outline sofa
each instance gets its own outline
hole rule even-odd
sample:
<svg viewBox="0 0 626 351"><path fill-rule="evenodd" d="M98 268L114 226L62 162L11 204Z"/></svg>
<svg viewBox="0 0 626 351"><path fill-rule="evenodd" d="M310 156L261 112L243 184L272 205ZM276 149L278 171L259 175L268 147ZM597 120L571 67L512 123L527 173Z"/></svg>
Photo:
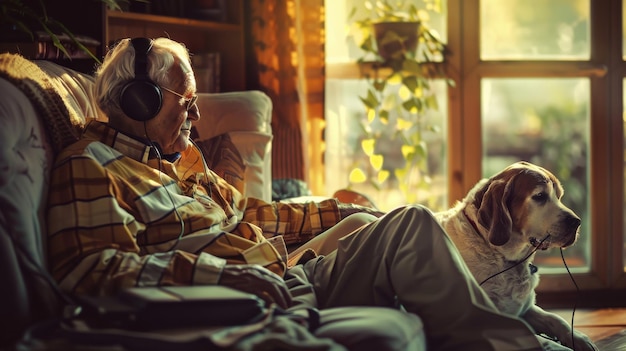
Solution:
<svg viewBox="0 0 626 351"><path fill-rule="evenodd" d="M46 269L45 208L50 170L55 156L63 147L76 140L90 119L107 120L93 102L94 78L49 61L28 60L18 55L4 53L0 55L0 171L0 275L4 280L0 289L0 350L33 349L78 350L73 338L49 327L65 317L75 315L74 306L63 299L66 295L58 292L58 286ZM272 132L271 127L272 103L268 96L258 90L214 94L200 93L198 102L201 118L192 129L192 138L203 152L209 167L246 195L269 201L276 198L277 189L273 189L271 167ZM302 349L305 342L308 350L346 350L332 339L314 337L304 325L308 323L280 320L269 310L271 322L256 323L260 343L277 342L283 346L279 349ZM196 336L206 337L206 329L192 335L166 334L161 341L154 334L124 339L136 349L167 350L194 350L207 348L194 343ZM109 343L108 334L85 332L78 326L79 345L88 345L87 350L121 350L116 343L105 347L91 345L93 335ZM335 195L341 201L374 206L370 201L359 194L344 190ZM34 334L43 329L44 334L51 330L54 340L62 339L63 345L32 344ZM338 324L350 330L360 327L357 314L355 322L338 313ZM426 341L423 331L412 331L417 350L424 350ZM280 200L288 202L318 200L323 198L307 196ZM382 308L374 308L360 313L376 313L384 324L384 314L380 315ZM363 341L378 333L377 329L364 332ZM286 191L290 195L301 195L299 191ZM240 350L257 349L246 344ZM119 333L110 337L117 343ZM395 333L402 333L402 328L393 328ZM252 326L246 325L244 329L251 333Z"/></svg>
<svg viewBox="0 0 626 351"><path fill-rule="evenodd" d="M54 291L55 284L46 272L44 207L46 202L48 176L56 152L77 138L89 119L105 120L95 103L92 95L93 77L48 61L30 61L14 54L0 54L0 139L2 146L0 154L0 274L4 281L0 290L0 349L18 339L27 327L38 321L61 313L59 296ZM272 102L266 95L258 90L214 94L200 93L198 102L201 118L192 134L196 142L204 151L210 166L226 179L232 181L246 195L270 201L272 196L271 153L272 138L271 123Z"/></svg>

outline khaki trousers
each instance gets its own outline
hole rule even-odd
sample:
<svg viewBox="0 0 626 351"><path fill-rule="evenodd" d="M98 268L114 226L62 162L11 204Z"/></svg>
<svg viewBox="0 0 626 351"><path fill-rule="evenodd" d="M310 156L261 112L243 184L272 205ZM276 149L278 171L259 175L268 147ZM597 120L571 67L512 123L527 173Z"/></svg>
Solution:
<svg viewBox="0 0 626 351"><path fill-rule="evenodd" d="M501 314L472 276L456 248L427 208L419 206L407 206L395 209L379 219L372 221L357 217L361 224L350 223L351 216L319 237L317 244L326 241L324 245L328 251L336 245L336 249L324 256L306 263L303 267L309 281L313 285L319 308L324 309L349 306L395 306L399 303L407 311L420 317L424 324L429 350L479 351L494 350L542 350L536 337L528 325L520 319ZM346 236L345 228L358 228Z"/></svg>

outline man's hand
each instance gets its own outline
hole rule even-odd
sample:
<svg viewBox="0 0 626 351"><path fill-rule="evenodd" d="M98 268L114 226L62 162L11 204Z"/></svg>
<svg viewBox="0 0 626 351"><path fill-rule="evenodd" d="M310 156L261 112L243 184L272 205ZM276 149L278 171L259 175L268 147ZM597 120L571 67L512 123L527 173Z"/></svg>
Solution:
<svg viewBox="0 0 626 351"><path fill-rule="evenodd" d="M223 270L218 284L256 295L263 299L268 304L275 303L282 308L286 308L290 307L292 301L290 293L283 279L278 275L259 265L226 265Z"/></svg>

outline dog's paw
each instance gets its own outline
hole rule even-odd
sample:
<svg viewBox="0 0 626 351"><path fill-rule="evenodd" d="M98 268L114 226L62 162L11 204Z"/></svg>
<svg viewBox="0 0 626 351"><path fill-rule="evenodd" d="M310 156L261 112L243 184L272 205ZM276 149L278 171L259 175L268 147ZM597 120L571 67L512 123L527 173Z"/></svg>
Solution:
<svg viewBox="0 0 626 351"><path fill-rule="evenodd" d="M542 336L537 336L540 342L544 351L569 351L573 350L580 351L599 351L599 350L587 335L575 330L574 333L574 340L573 338L574 345L572 345L572 338L570 334L565 335L558 339L553 340Z"/></svg>
<svg viewBox="0 0 626 351"><path fill-rule="evenodd" d="M542 350L545 351L571 351L572 349L566 346L565 346L558 342L540 335L538 335L537 338L542 346Z"/></svg>
<svg viewBox="0 0 626 351"><path fill-rule="evenodd" d="M581 332L574 330L574 345L572 345L572 340L570 335L569 341L568 339L562 340L562 342L577 351L600 351L594 344L588 336Z"/></svg>

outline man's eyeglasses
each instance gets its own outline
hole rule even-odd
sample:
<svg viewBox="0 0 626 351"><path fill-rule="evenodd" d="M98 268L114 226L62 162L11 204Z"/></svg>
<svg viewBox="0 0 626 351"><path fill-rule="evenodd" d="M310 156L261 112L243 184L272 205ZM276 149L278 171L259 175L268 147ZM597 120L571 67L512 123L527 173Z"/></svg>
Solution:
<svg viewBox="0 0 626 351"><path fill-rule="evenodd" d="M164 87L160 88L175 95L182 98L187 102L186 111L187 111L191 110L196 103L198 98L198 96L194 94L191 98L188 98L174 91Z"/></svg>

